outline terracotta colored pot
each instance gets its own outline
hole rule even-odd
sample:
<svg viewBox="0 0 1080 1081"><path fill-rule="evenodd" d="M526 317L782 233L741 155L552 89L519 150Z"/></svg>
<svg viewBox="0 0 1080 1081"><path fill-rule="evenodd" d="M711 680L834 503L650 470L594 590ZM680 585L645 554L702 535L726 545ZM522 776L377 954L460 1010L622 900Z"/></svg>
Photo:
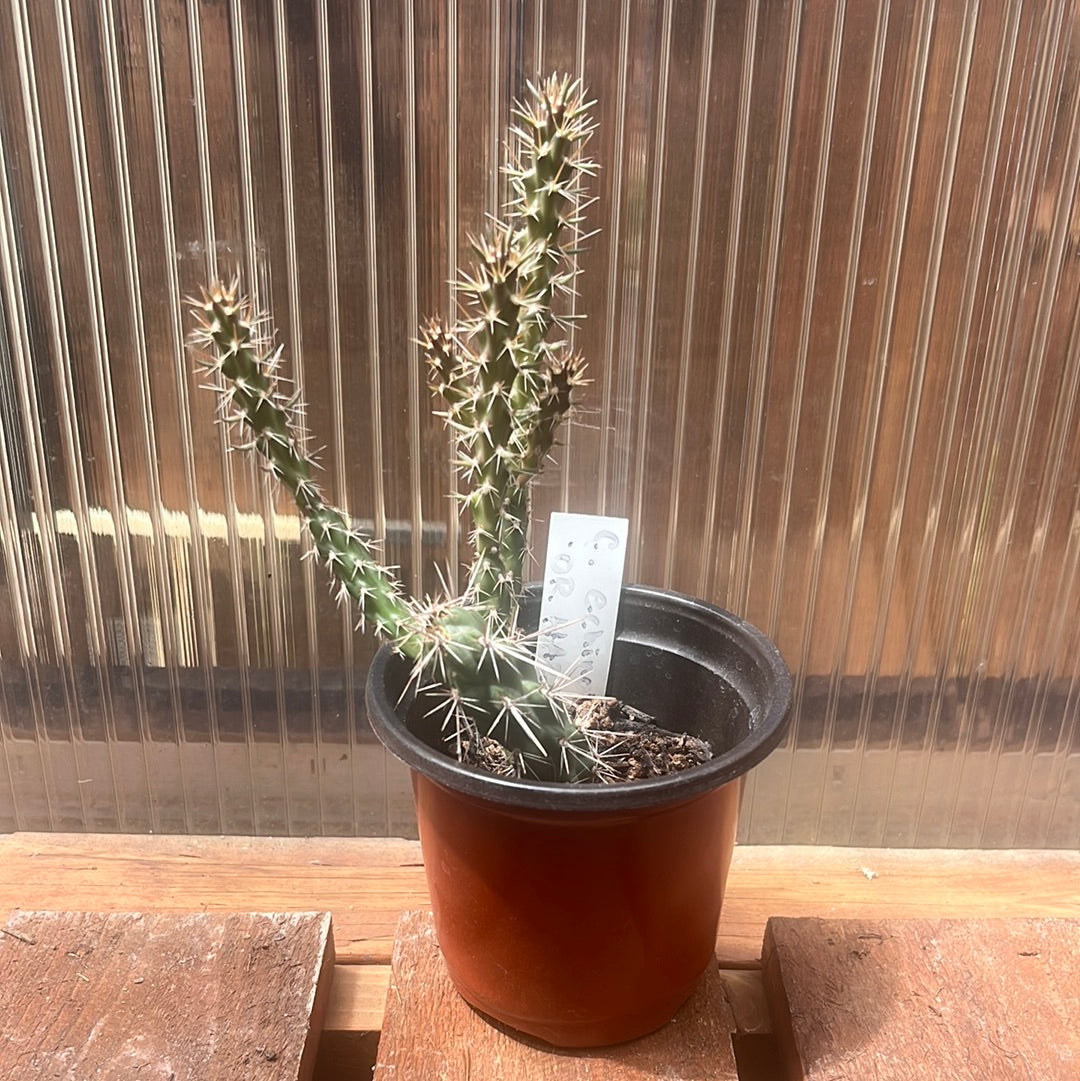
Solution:
<svg viewBox="0 0 1080 1081"><path fill-rule="evenodd" d="M706 765L668 777L615 785L565 785L498 778L461 765L438 749L439 736L401 696L409 677L409 664L385 647L375 657L366 687L369 718L383 744L412 768L418 823L440 947L455 985L469 1003L503 1023L559 1046L593 1046L629 1040L665 1024L688 996L714 954L718 918L735 836L741 776L775 747L787 725L791 678L777 650L760 632L725 611L686 596L630 585L624 589L608 691L672 727L709 739L715 755ZM523 619L535 618L535 592L523 607Z"/></svg>

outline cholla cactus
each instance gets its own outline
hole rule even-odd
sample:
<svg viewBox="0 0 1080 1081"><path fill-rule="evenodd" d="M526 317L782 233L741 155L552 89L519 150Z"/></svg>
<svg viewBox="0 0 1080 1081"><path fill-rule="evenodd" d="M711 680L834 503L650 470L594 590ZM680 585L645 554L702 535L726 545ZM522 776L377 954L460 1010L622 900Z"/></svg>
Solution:
<svg viewBox="0 0 1080 1081"><path fill-rule="evenodd" d="M501 760L507 772L570 780L602 776L602 761L592 734L575 724L557 695L548 690L538 673L530 641L516 626L525 555L530 483L542 469L582 376L582 362L551 337L560 324L555 304L558 293L571 291L574 274L565 244L581 223L580 177L594 168L582 154L592 130L579 83L557 75L530 89L530 103L518 110L507 167L513 189L506 220L472 243L478 262L459 284L467 299L465 315L453 327L432 319L420 332L433 388L445 401L444 417L456 437L458 470L469 493L463 499L470 516L475 557L463 597L421 602L406 598L397 579L345 516L325 503L306 452L300 402L286 392L279 371L281 350L263 333L237 286L215 286L193 303L198 322L191 338L216 378L221 415L294 497L317 554L332 575L339 600L356 603L361 619L414 663L414 678L419 689L439 688L445 730L460 751L494 740L502 747Z"/></svg>

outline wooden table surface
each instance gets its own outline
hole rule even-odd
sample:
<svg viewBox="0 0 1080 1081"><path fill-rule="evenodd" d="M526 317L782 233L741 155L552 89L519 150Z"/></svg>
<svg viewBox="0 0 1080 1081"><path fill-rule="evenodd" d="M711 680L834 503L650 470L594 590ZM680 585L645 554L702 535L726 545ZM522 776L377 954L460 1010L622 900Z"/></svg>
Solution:
<svg viewBox="0 0 1080 1081"><path fill-rule="evenodd" d="M68 1078L79 1081L138 1078L142 1081L314 1081L323 1016L333 976L331 921L329 913L152 913L38 912L23 910L0 916L0 1076L9 1081Z"/></svg>
<svg viewBox="0 0 1080 1081"><path fill-rule="evenodd" d="M381 1026L395 929L402 912L429 905L418 843L399 839L273 838L42 834L18 833L0 837L0 913L11 909L125 912L228 911L331 911L338 962L325 1025L326 1034L376 1032ZM769 1027L758 974L765 926L769 916L887 919L921 917L1080 917L1080 853L1048 851L958 851L755 846L736 849L717 942L718 956L742 1032L763 1032Z"/></svg>
<svg viewBox="0 0 1080 1081"><path fill-rule="evenodd" d="M1080 920L1047 918L1003 919L796 919L770 918L765 937L764 979L779 1053L791 1081L1017 1081L1077 1081L1080 1067Z"/></svg>

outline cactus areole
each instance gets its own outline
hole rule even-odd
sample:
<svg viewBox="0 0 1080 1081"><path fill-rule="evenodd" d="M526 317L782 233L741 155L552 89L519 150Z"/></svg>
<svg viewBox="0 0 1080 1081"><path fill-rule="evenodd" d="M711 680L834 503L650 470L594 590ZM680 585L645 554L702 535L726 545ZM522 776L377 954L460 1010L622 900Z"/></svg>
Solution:
<svg viewBox="0 0 1080 1081"><path fill-rule="evenodd" d="M530 89L512 130L507 168L512 194L504 219L472 244L477 262L459 281L465 312L454 325L430 319L418 338L453 439L474 557L462 597L410 599L373 541L324 499L307 446L302 404L281 376L282 351L237 284L213 286L195 301L194 345L218 392L220 419L292 495L315 554L330 574L337 597L384 640L368 675L368 717L382 742L411 767L420 833L440 944L452 977L466 999L506 1023L559 1045L584 1047L630 1039L666 1022L683 1002L713 955L717 920L735 833L740 777L780 740L788 719L791 679L777 649L753 627L705 602L645 587L624 587L608 692L667 724L678 749L684 738L701 737L712 749L704 764L627 784L614 784L621 743L581 719L534 656L538 595L523 588L530 484L541 471L582 382L583 362L561 342L563 296L572 291L587 179L594 167L583 154L593 127L578 82L557 75Z"/></svg>

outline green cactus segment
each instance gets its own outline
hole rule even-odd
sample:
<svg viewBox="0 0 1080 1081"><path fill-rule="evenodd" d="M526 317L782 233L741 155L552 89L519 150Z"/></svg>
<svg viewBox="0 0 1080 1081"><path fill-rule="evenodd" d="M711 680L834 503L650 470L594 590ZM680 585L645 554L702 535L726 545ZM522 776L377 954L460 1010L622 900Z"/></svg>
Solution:
<svg viewBox="0 0 1080 1081"><path fill-rule="evenodd" d="M570 356L554 363L544 373L544 388L540 396L530 435L520 449L517 468L519 474L517 484L509 493L504 516L504 532L512 531L514 540L520 536L522 543L505 544L505 571L516 581L521 581L526 550L525 542L529 515L529 480L540 473L553 447L559 425L570 411L573 389L583 381L584 365L577 356ZM523 420L518 420L518 434L523 429Z"/></svg>
<svg viewBox="0 0 1080 1081"><path fill-rule="evenodd" d="M510 400L516 423L510 448L520 457L518 484L526 484L540 470L553 442L555 428L569 407L569 395L560 396L557 385L563 374L581 366L561 359L560 348L546 341L555 322L555 303L558 292L571 293L575 272L561 241L565 231L578 229L583 221L580 176L592 174L595 165L582 154L593 131L579 82L555 75L531 90L531 104L518 109L519 124L515 129L517 144L509 169L513 194L511 204L517 224L515 240L524 253L519 285L523 305L519 332L513 344L516 372Z"/></svg>
<svg viewBox="0 0 1080 1081"><path fill-rule="evenodd" d="M450 741L468 731L494 739L506 749L514 766L514 772L544 780L581 781L596 775L597 753L586 732L573 723L564 704L552 696L540 680L530 643L519 633L505 625L498 613L485 604L457 600L433 602L418 608L414 636L405 646L417 659L417 686L437 703L431 710L441 716Z"/></svg>
<svg viewBox="0 0 1080 1081"><path fill-rule="evenodd" d="M432 390L441 395L448 405L448 411L441 414L450 424L456 427L460 420L459 413L469 396L468 369L464 363L464 355L453 333L437 318L431 318L422 328L418 341L428 362Z"/></svg>
<svg viewBox="0 0 1080 1081"><path fill-rule="evenodd" d="M261 453L271 473L290 491L312 538L316 553L334 576L341 600L348 596L357 603L363 621L371 622L378 633L395 641L409 641L415 617L396 580L379 564L374 547L351 526L340 512L326 503L313 477L313 465L303 450L304 441L298 399L283 394L279 368L282 349L267 350L260 340L246 300L238 299L236 287L217 286L193 304L198 321L192 338L203 351L205 366L223 379L220 402L223 419L231 425L239 425L248 432L247 446Z"/></svg>
<svg viewBox="0 0 1080 1081"><path fill-rule="evenodd" d="M565 358L546 339L554 323L553 304L557 291L569 290L575 272L557 269L567 261L559 240L563 230L581 224L579 175L594 169L580 154L592 131L578 82L554 76L532 90L532 105L521 107L509 169L513 192L508 223L498 228L491 239L472 242L479 262L459 284L472 312L453 332L433 322L421 334L433 386L449 406L445 415L458 440L457 467L470 493L463 500L471 515L476 556L470 580L470 594L489 601L506 620L512 616L521 587L528 527L528 485L540 471L554 443L557 427L570 408L571 389L580 383L583 366L577 358Z"/></svg>
<svg viewBox="0 0 1080 1081"><path fill-rule="evenodd" d="M511 205L520 224L516 240L520 247L531 254L522 286L529 301L520 348L526 353L537 354L552 325L555 293L570 288L574 277L573 269L558 270L568 258L559 241L564 228L574 229L583 222L579 177L594 173L596 165L581 154L593 131L580 83L565 76L552 76L538 86L530 86L531 104L518 107L519 124L513 129L518 144L508 169L514 195Z"/></svg>
<svg viewBox="0 0 1080 1081"><path fill-rule="evenodd" d="M519 281L520 253L513 247L511 230L505 227L490 240L474 243L480 261L473 276L465 278L461 287L471 298L477 313L467 326L475 349L473 364L475 379L471 395L462 411L462 427L458 430L459 466L470 489L464 501L472 517L475 559L470 586L477 596L488 599L504 618L512 616L521 582L507 567L520 564L525 544L524 532L508 528L503 516L509 494L516 483L515 465L508 452L514 428L514 415L510 395L517 369L512 344L518 332L520 310Z"/></svg>

